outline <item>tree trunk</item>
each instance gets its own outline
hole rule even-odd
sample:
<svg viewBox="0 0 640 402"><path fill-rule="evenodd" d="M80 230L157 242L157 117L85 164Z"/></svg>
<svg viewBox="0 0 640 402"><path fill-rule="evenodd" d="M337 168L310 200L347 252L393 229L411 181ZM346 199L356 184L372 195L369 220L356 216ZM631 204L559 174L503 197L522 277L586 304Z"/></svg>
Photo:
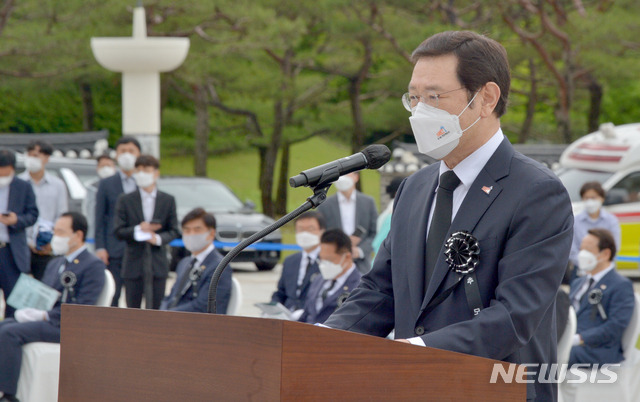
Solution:
<svg viewBox="0 0 640 402"><path fill-rule="evenodd" d="M588 77L589 81L588 89L590 93L590 108L588 116L588 132L596 132L599 128L601 109L603 90L602 86L598 82L590 73Z"/></svg>
<svg viewBox="0 0 640 402"><path fill-rule="evenodd" d="M94 131L94 120L95 114L94 110L92 94L91 85L85 81L80 84L81 95L83 110L83 131Z"/></svg>
<svg viewBox="0 0 640 402"><path fill-rule="evenodd" d="M194 91L195 91L194 102L196 117L196 124L194 144L194 170L196 176L205 177L207 176L207 163L209 134L210 132L209 119L206 88L202 85L196 85Z"/></svg>
<svg viewBox="0 0 640 402"><path fill-rule="evenodd" d="M290 150L290 143L286 142L281 146L281 154L280 169L277 186L277 194L275 202L275 213L279 216L284 216L287 212L287 200L288 180L289 172Z"/></svg>
<svg viewBox="0 0 640 402"><path fill-rule="evenodd" d="M521 128L518 141L521 143L526 143L530 136L534 118L536 105L538 100L537 87L536 67L533 59L529 59L530 83L531 84L529 96L527 104L526 115Z"/></svg>

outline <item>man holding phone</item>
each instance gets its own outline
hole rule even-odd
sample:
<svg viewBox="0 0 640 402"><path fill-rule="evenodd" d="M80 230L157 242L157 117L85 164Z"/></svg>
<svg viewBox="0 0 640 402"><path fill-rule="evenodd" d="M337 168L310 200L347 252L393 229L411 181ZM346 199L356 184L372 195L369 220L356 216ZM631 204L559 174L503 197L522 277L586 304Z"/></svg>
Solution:
<svg viewBox="0 0 640 402"><path fill-rule="evenodd" d="M127 308L140 308L143 294L145 295L145 308L158 309L163 298L169 269L166 250L166 245L179 236L175 199L171 195L157 190L156 184L159 173L159 161L151 155L142 155L136 159L134 177L139 191L121 195L118 199L115 207L114 228L115 237L126 242L121 274L125 287Z"/></svg>
<svg viewBox="0 0 640 402"><path fill-rule="evenodd" d="M29 183L15 177L15 170L16 158L14 152L1 148L0 153L0 288L4 293L5 302L16 284L21 272L30 273L30 251L26 240L25 229L35 223L38 217L35 195ZM4 318L12 318L15 311L13 307L6 305Z"/></svg>
<svg viewBox="0 0 640 402"><path fill-rule="evenodd" d="M335 183L338 193L330 197L318 207L318 211L325 217L328 229L340 228L349 235L352 245L352 255L358 269L363 274L368 272L371 268L372 242L376 234L377 209L373 198L356 190L355 186L359 179L359 172L354 172L343 176Z"/></svg>

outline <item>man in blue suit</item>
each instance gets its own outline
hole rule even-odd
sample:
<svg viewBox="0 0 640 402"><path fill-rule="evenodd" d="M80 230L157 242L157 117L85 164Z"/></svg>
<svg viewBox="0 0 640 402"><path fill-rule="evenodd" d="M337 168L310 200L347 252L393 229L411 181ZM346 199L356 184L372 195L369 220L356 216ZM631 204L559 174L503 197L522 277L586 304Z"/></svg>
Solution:
<svg viewBox="0 0 640 402"><path fill-rule="evenodd" d="M163 299L160 306L161 310L196 312L207 313L209 284L216 268L222 260L222 256L215 248L213 242L215 238L216 226L215 217L201 208L196 208L185 215L181 223L182 229L182 239L186 249L190 251L192 255L182 259L176 267L177 279L169 295ZM218 283L216 299L216 314L226 314L230 298L232 283L232 271L229 267L222 274Z"/></svg>
<svg viewBox="0 0 640 402"><path fill-rule="evenodd" d="M360 282L361 274L357 268L352 256L352 244L350 238L340 229L330 229L323 233L320 241L319 264L320 275L315 278L311 283L302 314L298 321L310 323L322 323L341 305L351 292Z"/></svg>
<svg viewBox="0 0 640 402"><path fill-rule="evenodd" d="M395 337L404 342L516 363L544 364L556 362L556 324L554 303L569 256L573 219L569 195L553 173L534 161L516 152L500 129L500 116L505 113L510 83L510 73L505 49L495 41L470 31L448 31L429 37L413 52L414 70L403 104L412 112L410 120L419 151L441 161L424 168L404 180L396 195L390 231L378 252L373 267L350 297L324 324L330 327L385 337L395 327ZM536 374L536 384L527 384L527 400L557 400L557 384L540 383Z"/></svg>
<svg viewBox="0 0 640 402"><path fill-rule="evenodd" d="M577 313L577 329L570 355L569 364L584 363L594 364L619 363L624 359L621 342L623 333L629 324L635 307L634 289L630 280L620 275L615 269L614 259L616 252L616 245L613 235L607 229L590 229L581 242L580 251L577 256L580 268L588 273L583 277L577 278L571 283L570 298Z"/></svg>
<svg viewBox="0 0 640 402"><path fill-rule="evenodd" d="M2 149L0 153L0 287L3 291L6 302L18 279L21 272L30 273L30 250L27 243L25 229L33 225L38 217L38 211L35 196L31 185L27 182L15 177L15 166L16 160L15 155L12 151ZM13 317L15 309L5 303L5 318Z"/></svg>
<svg viewBox="0 0 640 402"><path fill-rule="evenodd" d="M273 293L271 301L280 303L292 311L303 308L312 279L319 274L318 265L318 256L320 249L320 238L324 231L326 226L324 217L318 211L307 211L299 216L295 221L296 243L304 250L287 257L283 263L282 273L278 283L277 290Z"/></svg>
<svg viewBox="0 0 640 402"><path fill-rule="evenodd" d="M69 212L64 214L55 222L54 235L51 243L54 254L61 256L51 260L46 267L42 282L62 293L66 300L59 299L52 309L47 311L30 308L16 310L15 319L8 319L0 323L0 392L4 394L0 401L14 401L20 371L23 345L32 342L43 342L60 343L60 333L61 303L69 303L90 305L95 304L104 286L105 278L105 264L86 249L85 240L87 229L87 222L84 216L76 212ZM75 283L63 293L62 277L75 277Z"/></svg>
<svg viewBox="0 0 640 402"><path fill-rule="evenodd" d="M135 161L142 151L139 142L133 137L124 136L119 139L115 145L117 162L119 169L116 174L101 180L98 185L95 202L95 253L107 266L115 280L116 288L111 306L118 306L123 282L121 275L122 260L124 255L125 242L116 238L114 231L114 222L116 201L121 194L128 194L134 192L137 188L135 181L132 176L135 171Z"/></svg>

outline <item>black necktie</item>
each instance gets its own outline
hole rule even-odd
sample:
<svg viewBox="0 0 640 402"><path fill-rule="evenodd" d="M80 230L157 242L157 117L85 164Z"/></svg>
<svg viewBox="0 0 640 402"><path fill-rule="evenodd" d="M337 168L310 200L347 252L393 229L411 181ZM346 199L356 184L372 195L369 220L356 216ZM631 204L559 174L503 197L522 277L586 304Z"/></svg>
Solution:
<svg viewBox="0 0 640 402"><path fill-rule="evenodd" d="M327 297L330 290L335 286L336 280L332 280L330 286L323 291L321 296L322 298L323 303Z"/></svg>
<svg viewBox="0 0 640 402"><path fill-rule="evenodd" d="M460 180L452 170L442 173L437 194L435 207L427 238L426 255L425 290L427 289L430 280L433 274L435 267L437 261L448 231L451 225L452 215L452 210L453 192L460 183Z"/></svg>
<svg viewBox="0 0 640 402"><path fill-rule="evenodd" d="M593 277L592 276L589 280L589 283L587 288L583 294L582 295L580 299L580 303L582 303L582 301L592 287L595 281Z"/></svg>
<svg viewBox="0 0 640 402"><path fill-rule="evenodd" d="M185 286L187 281L189 280L190 272L197 262L197 258L193 257L188 267L180 278L174 296L169 305L169 308L172 308L176 306L182 295L182 291Z"/></svg>
<svg viewBox="0 0 640 402"><path fill-rule="evenodd" d="M302 278L302 281L298 284L296 292L297 296L300 296L302 290L307 282L310 275L311 269L312 263L313 265L313 260L311 256L307 256L307 263L305 273Z"/></svg>

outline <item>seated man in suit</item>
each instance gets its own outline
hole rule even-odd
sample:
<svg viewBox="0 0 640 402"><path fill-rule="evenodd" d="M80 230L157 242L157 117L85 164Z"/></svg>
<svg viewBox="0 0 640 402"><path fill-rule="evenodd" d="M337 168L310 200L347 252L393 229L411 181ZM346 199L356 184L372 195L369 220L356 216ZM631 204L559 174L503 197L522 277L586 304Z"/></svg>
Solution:
<svg viewBox="0 0 640 402"><path fill-rule="evenodd" d="M125 287L126 302L129 308L140 308L143 294L145 295L145 308L150 309L158 309L163 298L169 269L166 246L179 235L175 200L173 196L158 190L156 183L159 173L159 161L151 155L141 155L135 162L136 173L132 174L139 190L119 196L115 207L114 232L117 238L126 242L121 274Z"/></svg>
<svg viewBox="0 0 640 402"><path fill-rule="evenodd" d="M177 265L177 279L169 295L165 297L161 304L160 309L165 310L207 313L209 285L214 272L223 257L215 248L213 243L216 230L216 221L214 216L201 208L196 208L183 217L182 224L182 238L186 249L191 252L191 256L184 257ZM232 284L232 268L226 268L218 283L216 302L216 314L226 314L230 297Z"/></svg>
<svg viewBox="0 0 640 402"><path fill-rule="evenodd" d="M51 243L53 253L60 256L48 262L42 282L63 294L51 310L47 311L30 308L18 309L15 314L15 319L7 319L0 323L0 392L4 394L0 401L14 401L20 371L22 355L22 345L33 342L43 342L60 343L60 333L61 303L69 303L91 305L95 304L104 286L105 280L105 264L87 250L85 243L87 228L86 217L76 212L66 212L55 222L54 233ZM63 276L75 278L76 282L64 293L61 280Z"/></svg>
<svg viewBox="0 0 640 402"><path fill-rule="evenodd" d="M318 211L307 211L299 216L295 223L296 243L304 250L287 257L283 263L282 273L278 283L277 290L272 296L271 302L279 302L292 311L302 309L313 277L319 273L317 261L320 248L320 238L326 227L324 218Z"/></svg>
<svg viewBox="0 0 640 402"><path fill-rule="evenodd" d="M354 263L352 255L352 245L349 237L341 229L332 229L324 232L320 240L319 265L320 274L312 282L306 300L304 310L299 321L310 323L322 323L344 302L351 292L360 282L361 274Z"/></svg>
<svg viewBox="0 0 640 402"><path fill-rule="evenodd" d="M635 306L634 291L631 281L617 273L613 262L616 252L616 245L613 235L607 229L590 229L582 241L578 258L580 268L588 272L584 277L575 279L571 284L570 297L577 314L577 332L570 355L569 364L584 363L594 364L617 363L624 359L621 344L622 335L629 323Z"/></svg>
<svg viewBox="0 0 640 402"><path fill-rule="evenodd" d="M372 243L377 231L376 227L378 214L374 199L356 190L355 186L359 179L359 172L354 172L340 177L335 183L338 193L330 197L318 207L318 211L325 217L328 229L341 228L343 232L350 236L353 258L358 268L362 274L369 272L371 268L371 257L373 252Z"/></svg>

